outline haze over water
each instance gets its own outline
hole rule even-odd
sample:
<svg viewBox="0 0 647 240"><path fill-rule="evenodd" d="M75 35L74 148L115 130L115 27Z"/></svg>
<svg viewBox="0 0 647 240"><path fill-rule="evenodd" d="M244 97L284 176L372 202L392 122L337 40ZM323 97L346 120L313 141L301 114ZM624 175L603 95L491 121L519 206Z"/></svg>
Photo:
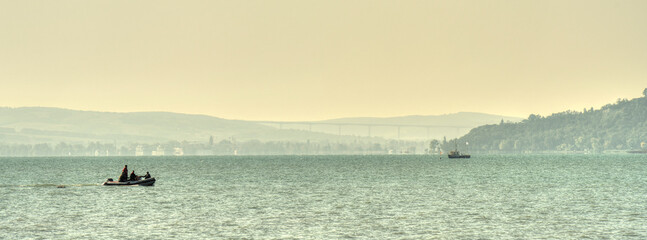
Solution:
<svg viewBox="0 0 647 240"><path fill-rule="evenodd" d="M475 239L590 238L647 239L647 207L645 203L647 162L646 155L608 155L488 155L459 160L441 159L429 156L306 156L146 157L1 158L0 163L0 238L68 239L163 238L192 239L234 238L263 239L295 238L302 239L430 239ZM108 177L116 178L125 163L139 174L148 171L159 180L154 187L106 187L98 185Z"/></svg>
<svg viewBox="0 0 647 240"><path fill-rule="evenodd" d="M460 112L479 112L524 118L531 114L547 115L567 110L600 107L621 97L631 98L641 96L635 89L643 89L647 73L647 1L570 0L564 1L480 1L476 0L456 1L379 0L363 1L329 0L325 1L263 0L229 1L169 1L165 0L103 1L64 0L60 1L0 1L0 80L0 104L11 107L36 106L116 112L161 111L209 115L229 119L295 121L310 121L349 117L387 117L409 115L436 115Z"/></svg>

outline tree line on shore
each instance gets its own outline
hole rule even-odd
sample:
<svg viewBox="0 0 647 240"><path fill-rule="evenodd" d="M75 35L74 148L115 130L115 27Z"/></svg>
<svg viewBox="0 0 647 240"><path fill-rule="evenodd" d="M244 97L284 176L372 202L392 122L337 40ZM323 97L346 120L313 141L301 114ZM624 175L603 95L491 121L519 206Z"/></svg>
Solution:
<svg viewBox="0 0 647 240"><path fill-rule="evenodd" d="M581 111L567 111L558 113L545 117L533 114L521 122L517 123L502 122L497 125L486 125L473 129L466 135L456 140L462 147L467 141L472 152L539 152L546 151L587 152L598 153L606 151L621 151L647 149L647 88L643 92L643 97L630 100L619 98L615 104L608 104L598 109L585 109ZM453 140L442 142L443 148L453 149Z"/></svg>
<svg viewBox="0 0 647 240"><path fill-rule="evenodd" d="M372 141L336 142L321 141L317 142L306 141L302 142L286 141L274 141L262 142L258 140L238 141L230 138L214 143L212 139L210 142L185 142L174 141L152 144L148 143L131 143L118 146L114 143L90 142L86 144L71 144L63 142L55 144L42 143L36 144L0 144L0 156L138 156L163 155L167 156L178 155L289 155L295 154L304 155L349 154L419 154L425 151L426 143L422 141L400 141L394 140Z"/></svg>

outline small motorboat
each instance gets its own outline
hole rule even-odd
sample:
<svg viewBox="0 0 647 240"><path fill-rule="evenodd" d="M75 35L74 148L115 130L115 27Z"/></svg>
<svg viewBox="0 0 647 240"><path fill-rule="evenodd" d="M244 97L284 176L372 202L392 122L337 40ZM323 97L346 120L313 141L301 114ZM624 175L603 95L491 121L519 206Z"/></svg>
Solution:
<svg viewBox="0 0 647 240"><path fill-rule="evenodd" d="M110 178L105 182L102 184L105 186L153 186L155 182L155 178L151 178L143 179L135 181L129 181L121 182L115 181L111 178Z"/></svg>
<svg viewBox="0 0 647 240"><path fill-rule="evenodd" d="M472 156L467 154L462 154L458 151L452 151L448 154L448 158L469 158Z"/></svg>
<svg viewBox="0 0 647 240"><path fill-rule="evenodd" d="M457 140L455 140L455 149L454 151L450 151L449 155L448 153L448 158L469 158L472 156L468 154L462 154L458 151L457 144Z"/></svg>

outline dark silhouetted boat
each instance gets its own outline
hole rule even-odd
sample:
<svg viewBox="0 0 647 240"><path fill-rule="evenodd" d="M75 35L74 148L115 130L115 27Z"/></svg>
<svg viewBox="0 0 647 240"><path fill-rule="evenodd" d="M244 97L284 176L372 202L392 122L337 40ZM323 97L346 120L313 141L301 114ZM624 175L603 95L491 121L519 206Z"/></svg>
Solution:
<svg viewBox="0 0 647 240"><path fill-rule="evenodd" d="M470 158L471 156L472 155L466 154L462 154L458 151L450 151L450 153L448 155L449 158Z"/></svg>
<svg viewBox="0 0 647 240"><path fill-rule="evenodd" d="M128 181L122 182L114 181L114 180L110 178L105 182L102 184L105 186L153 186L156 180L153 178L144 179L136 181Z"/></svg>
<svg viewBox="0 0 647 240"><path fill-rule="evenodd" d="M457 144L455 139L455 150L448 153L448 158L469 158L472 156L468 154L461 154L457 149Z"/></svg>

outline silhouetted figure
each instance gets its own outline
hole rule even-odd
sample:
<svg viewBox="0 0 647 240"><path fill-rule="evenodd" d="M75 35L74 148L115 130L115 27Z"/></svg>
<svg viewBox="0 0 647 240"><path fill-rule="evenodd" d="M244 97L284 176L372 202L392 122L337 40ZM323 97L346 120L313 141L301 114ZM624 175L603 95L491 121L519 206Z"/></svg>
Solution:
<svg viewBox="0 0 647 240"><path fill-rule="evenodd" d="M151 174L150 176L149 172L146 172L146 175L144 175L145 180L146 179L151 178Z"/></svg>
<svg viewBox="0 0 647 240"><path fill-rule="evenodd" d="M128 172L127 165L125 165L125 166L122 170L122 172L120 176L118 181L120 182L124 182L128 180L127 177L128 179Z"/></svg>
<svg viewBox="0 0 647 240"><path fill-rule="evenodd" d="M130 175L130 177L129 181L136 181L138 180L138 176L135 175L134 170L133 170Z"/></svg>

